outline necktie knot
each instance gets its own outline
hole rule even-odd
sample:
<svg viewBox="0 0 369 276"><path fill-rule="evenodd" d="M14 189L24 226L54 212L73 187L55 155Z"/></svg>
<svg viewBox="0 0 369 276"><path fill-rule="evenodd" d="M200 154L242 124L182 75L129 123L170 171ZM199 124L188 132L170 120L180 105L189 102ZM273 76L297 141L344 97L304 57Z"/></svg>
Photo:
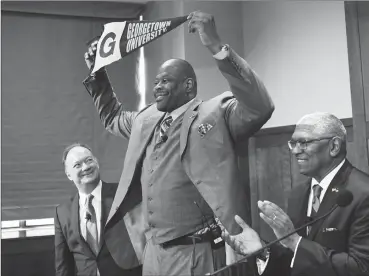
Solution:
<svg viewBox="0 0 369 276"><path fill-rule="evenodd" d="M167 140L163 138L166 136L166 133L173 121L172 115L171 117L170 115L167 117L161 122L160 127L160 141L165 141Z"/></svg>
<svg viewBox="0 0 369 276"><path fill-rule="evenodd" d="M166 129L168 129L173 121L173 119L171 115L168 116L168 117L163 120L162 125L165 125Z"/></svg>
<svg viewBox="0 0 369 276"><path fill-rule="evenodd" d="M313 186L313 190L314 198L318 198L319 199L323 188L318 184L316 184Z"/></svg>

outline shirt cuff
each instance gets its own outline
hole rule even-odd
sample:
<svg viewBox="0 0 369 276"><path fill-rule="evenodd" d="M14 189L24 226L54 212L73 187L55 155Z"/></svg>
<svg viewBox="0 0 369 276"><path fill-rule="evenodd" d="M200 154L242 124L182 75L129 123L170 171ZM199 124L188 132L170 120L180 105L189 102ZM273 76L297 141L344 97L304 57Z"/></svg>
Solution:
<svg viewBox="0 0 369 276"><path fill-rule="evenodd" d="M300 237L297 243L294 251L294 255L291 261L290 267L292 268L293 267L296 254L299 244L302 238L303 237Z"/></svg>
<svg viewBox="0 0 369 276"><path fill-rule="evenodd" d="M227 57L229 56L229 46L227 44L222 47L221 51L220 51L214 55L212 56L216 59L219 60L223 60Z"/></svg>
<svg viewBox="0 0 369 276"><path fill-rule="evenodd" d="M261 275L264 271L268 263L269 259L269 257L270 253L268 251L266 258L266 260L264 261L260 259L257 258L256 261L257 266L258 270L258 274Z"/></svg>

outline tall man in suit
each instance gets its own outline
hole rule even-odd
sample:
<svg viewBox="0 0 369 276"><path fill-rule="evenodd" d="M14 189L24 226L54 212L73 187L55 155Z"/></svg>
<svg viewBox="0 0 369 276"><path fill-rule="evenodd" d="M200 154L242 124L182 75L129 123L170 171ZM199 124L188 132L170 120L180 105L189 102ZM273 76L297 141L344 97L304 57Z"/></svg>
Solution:
<svg viewBox="0 0 369 276"><path fill-rule="evenodd" d="M108 220L113 220L117 214L123 216L137 256L136 262L126 259L127 267L143 261L143 275L203 275L222 265L217 257L224 248L217 249L214 216L216 216L231 233L238 233L242 229L230 218L239 212L242 217L247 217L245 184L241 182L238 176L237 157L240 152L236 145L245 141L269 119L274 109L273 104L262 82L246 62L233 51L229 46L222 43L217 33L213 17L207 13L195 12L189 15L189 31L199 33L202 44L209 50L214 57L220 70L229 83L231 90L205 102L197 98L197 82L194 70L188 62L180 59L172 59L165 62L160 68L156 77L153 91L156 103L148 106L139 112L127 112L116 98L105 70L101 70L86 79L84 83L95 104L103 124L110 133L129 139L123 170L119 185ZM86 63L90 69L96 51L96 43L93 43L85 55ZM117 230L116 238L125 238Z"/></svg>
<svg viewBox="0 0 369 276"><path fill-rule="evenodd" d="M268 276L361 276L369 276L369 176L352 166L346 158L346 130L341 121L332 114L324 113L315 113L304 116L297 124L296 128L288 144L297 161L301 173L310 177L308 181L294 188L291 192L288 205L288 216L279 207L268 201L258 202L261 217L273 230L277 238L281 237L306 223L307 217L314 218L325 214L334 206L339 191L345 189L353 193L353 200L350 205L344 208L338 208L325 219L318 222L281 241L278 245L272 246L258 261L260 274ZM237 251L246 255L261 248L262 244L257 233L246 224L240 217L236 216L236 220L243 229L242 233L238 235L230 235L225 230L223 238Z"/></svg>
<svg viewBox="0 0 369 276"><path fill-rule="evenodd" d="M109 230L105 225L118 184L110 184L103 182L100 178L98 162L87 145L76 143L67 147L63 154L63 162L66 175L76 185L78 192L71 200L61 205L56 208L55 225L55 256L56 276L142 276L142 267L133 268L130 270L123 270L120 263L116 263L112 257L120 251L109 251L106 245L106 234ZM123 223L120 226L122 232L125 231ZM130 244L130 240L124 242ZM123 246L128 247L125 243Z"/></svg>

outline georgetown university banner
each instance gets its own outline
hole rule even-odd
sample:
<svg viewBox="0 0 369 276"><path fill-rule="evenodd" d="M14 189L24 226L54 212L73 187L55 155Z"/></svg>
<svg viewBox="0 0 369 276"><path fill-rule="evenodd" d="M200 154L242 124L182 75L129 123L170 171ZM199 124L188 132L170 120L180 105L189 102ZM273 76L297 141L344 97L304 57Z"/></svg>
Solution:
<svg viewBox="0 0 369 276"><path fill-rule="evenodd" d="M187 20L187 16L173 18L153 21L129 21L108 23L104 25L104 30L98 42L95 63L93 67L92 73L107 65L119 60L125 56L145 45L176 28Z"/></svg>

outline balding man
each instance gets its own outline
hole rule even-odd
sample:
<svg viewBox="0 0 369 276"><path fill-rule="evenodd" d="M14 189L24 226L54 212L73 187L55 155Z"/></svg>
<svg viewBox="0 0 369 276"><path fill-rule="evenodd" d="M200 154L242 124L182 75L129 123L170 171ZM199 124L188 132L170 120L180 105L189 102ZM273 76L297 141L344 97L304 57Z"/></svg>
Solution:
<svg viewBox="0 0 369 276"><path fill-rule="evenodd" d="M122 253L118 248L127 248L132 247L130 240L120 240L123 244L117 243L116 248L107 248L106 243L112 238L109 232L105 225L117 187L117 183L112 184L104 182L100 178L99 166L97 158L93 154L90 148L85 144L75 143L70 145L64 150L62 160L65 172L69 180L73 182L77 189L78 193L72 198L56 208L55 223L55 276L142 276L142 270L141 266L127 270L123 269L120 262ZM122 222L118 227L122 233L125 231L125 226Z"/></svg>
<svg viewBox="0 0 369 276"><path fill-rule="evenodd" d="M258 262L260 274L268 276L369 276L369 176L353 167L346 158L346 130L341 121L332 114L324 113L314 113L305 116L297 123L296 128L288 145L297 161L300 172L309 177L308 181L294 188L291 192L288 205L288 216L276 205L268 201L258 202L261 218L271 227L278 238L282 237L303 225L308 221L321 216L330 211L335 204L339 191L345 189L353 193L353 201L346 208L338 208L326 218L309 227L305 228L276 245L271 247L269 253L265 252ZM236 221L244 228L243 233L235 236L224 233L225 240L238 252L246 255L261 248L260 238L255 231L248 227L241 218L236 217Z"/></svg>
<svg viewBox="0 0 369 276"><path fill-rule="evenodd" d="M214 20L211 15L200 12L193 12L189 17L189 32L198 32L202 43L214 55L220 70L228 81L231 91L204 102L197 97L197 82L195 72L189 63L180 59L167 60L159 69L153 91L156 103L148 106L139 112L129 112L125 111L113 92L106 71L102 70L87 78L84 83L92 97L104 126L113 134L129 139L123 171L106 227L114 229L115 217L123 216L130 236L134 243L137 262L143 261L143 275L203 275L225 264L216 256L224 256L224 244L217 239L220 235L215 220L216 216L231 233L237 233L242 230L232 219L234 215L239 213L245 219L247 215L247 197L244 184L239 180L237 162L237 145L245 141L269 119L274 109L273 104L262 82L245 61L226 45L222 43L216 31ZM85 55L88 68L92 64L96 49L95 42ZM116 239L123 238L124 234L116 231ZM136 264L127 259L127 268ZM147 240L144 251L142 237ZM137 220L135 216L143 216L143 221Z"/></svg>

